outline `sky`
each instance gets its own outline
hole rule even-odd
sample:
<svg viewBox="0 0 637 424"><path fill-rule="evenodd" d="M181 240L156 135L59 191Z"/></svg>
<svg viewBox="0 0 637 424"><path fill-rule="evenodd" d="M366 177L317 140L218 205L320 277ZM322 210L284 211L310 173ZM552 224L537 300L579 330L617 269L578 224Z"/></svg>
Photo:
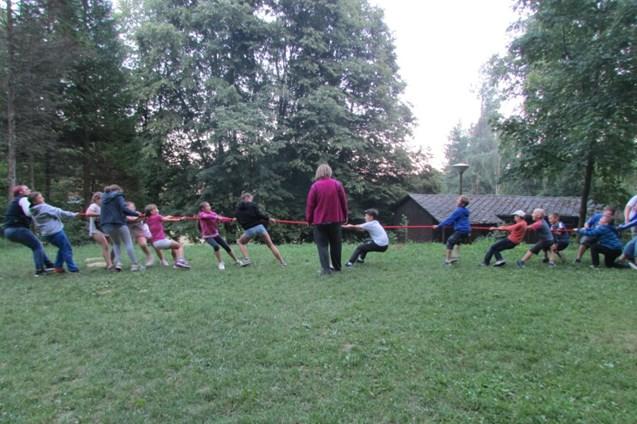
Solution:
<svg viewBox="0 0 637 424"><path fill-rule="evenodd" d="M433 156L432 164L441 170L445 165L444 148L453 127L459 123L466 129L478 120L480 109L478 93L481 82L481 69L491 56L504 53L511 38L506 30L517 19L512 0L445 0L441 1L423 0L369 0L371 4L379 7L385 11L385 22L394 36L400 76L407 85L404 98L410 104L417 121L410 144L413 148L428 147Z"/></svg>

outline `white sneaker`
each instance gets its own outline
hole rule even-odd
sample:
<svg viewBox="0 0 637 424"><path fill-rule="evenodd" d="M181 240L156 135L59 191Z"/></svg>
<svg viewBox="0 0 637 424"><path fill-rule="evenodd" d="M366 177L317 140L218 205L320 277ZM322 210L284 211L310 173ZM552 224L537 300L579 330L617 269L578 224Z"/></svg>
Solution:
<svg viewBox="0 0 637 424"><path fill-rule="evenodd" d="M500 267L506 264L506 262L503 258L502 260L497 260L494 264L493 266L496 267Z"/></svg>
<svg viewBox="0 0 637 424"><path fill-rule="evenodd" d="M637 270L637 264L634 264L636 263L630 260L628 260L628 264L633 270Z"/></svg>
<svg viewBox="0 0 637 424"><path fill-rule="evenodd" d="M181 258L180 258L175 261L174 268L190 269L191 268L187 261L185 259Z"/></svg>
<svg viewBox="0 0 637 424"><path fill-rule="evenodd" d="M170 265L166 259L162 259L164 260L161 260L161 265L165 267L169 267Z"/></svg>
<svg viewBox="0 0 637 424"><path fill-rule="evenodd" d="M218 269L221 271L225 270L225 266L224 262L220 262L218 265Z"/></svg>
<svg viewBox="0 0 637 424"><path fill-rule="evenodd" d="M132 264L130 269L132 273L133 272L136 272L141 271L141 267L137 264Z"/></svg>
<svg viewBox="0 0 637 424"><path fill-rule="evenodd" d="M151 257L146 260L145 265L147 267L152 267L154 265L155 261L153 257Z"/></svg>

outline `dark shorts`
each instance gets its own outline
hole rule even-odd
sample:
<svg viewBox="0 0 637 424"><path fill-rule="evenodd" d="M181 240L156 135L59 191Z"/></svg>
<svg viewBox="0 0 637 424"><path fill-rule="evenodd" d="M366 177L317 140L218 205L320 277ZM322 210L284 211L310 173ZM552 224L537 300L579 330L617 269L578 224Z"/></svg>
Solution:
<svg viewBox="0 0 637 424"><path fill-rule="evenodd" d="M541 251L550 249L554 242L553 240L542 240L544 241L539 241L533 246L528 250L534 254L538 254Z"/></svg>
<svg viewBox="0 0 637 424"><path fill-rule="evenodd" d="M582 236L580 239L580 245L584 245L588 247L597 242L597 237L589 236Z"/></svg>
<svg viewBox="0 0 637 424"><path fill-rule="evenodd" d="M454 246L457 245L468 242L470 238L470 233L464 233L456 231L447 239L447 241L446 245L449 250L453 249Z"/></svg>

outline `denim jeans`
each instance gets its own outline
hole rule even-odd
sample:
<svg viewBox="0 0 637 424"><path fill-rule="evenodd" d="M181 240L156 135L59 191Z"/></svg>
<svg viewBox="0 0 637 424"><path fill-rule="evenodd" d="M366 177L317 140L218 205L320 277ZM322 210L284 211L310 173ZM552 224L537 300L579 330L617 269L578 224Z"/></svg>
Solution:
<svg viewBox="0 0 637 424"><path fill-rule="evenodd" d="M637 243L637 237L635 237L624 246L624 248L623 252L626 258L632 261L634 261L635 260Z"/></svg>
<svg viewBox="0 0 637 424"><path fill-rule="evenodd" d="M42 244L38 238L32 233L30 229L22 227L9 227L4 230L5 237L11 241L22 244L28 247L32 250L35 267L36 271L40 271L52 264L46 255Z"/></svg>
<svg viewBox="0 0 637 424"><path fill-rule="evenodd" d="M44 237L47 241L58 248L58 252L54 266L58 269L63 268L63 263L67 264L68 271L73 272L78 272L79 270L73 259L72 252L72 248L69 240L64 231L58 231L60 232Z"/></svg>

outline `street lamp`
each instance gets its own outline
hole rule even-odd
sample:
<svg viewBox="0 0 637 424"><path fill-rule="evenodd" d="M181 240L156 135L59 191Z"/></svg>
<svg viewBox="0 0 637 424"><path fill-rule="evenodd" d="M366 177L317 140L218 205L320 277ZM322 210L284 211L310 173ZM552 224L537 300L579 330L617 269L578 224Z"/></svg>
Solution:
<svg viewBox="0 0 637 424"><path fill-rule="evenodd" d="M459 175L459 194L462 194L463 188L463 173L468 169L470 165L466 163L457 163L450 166L458 171Z"/></svg>

